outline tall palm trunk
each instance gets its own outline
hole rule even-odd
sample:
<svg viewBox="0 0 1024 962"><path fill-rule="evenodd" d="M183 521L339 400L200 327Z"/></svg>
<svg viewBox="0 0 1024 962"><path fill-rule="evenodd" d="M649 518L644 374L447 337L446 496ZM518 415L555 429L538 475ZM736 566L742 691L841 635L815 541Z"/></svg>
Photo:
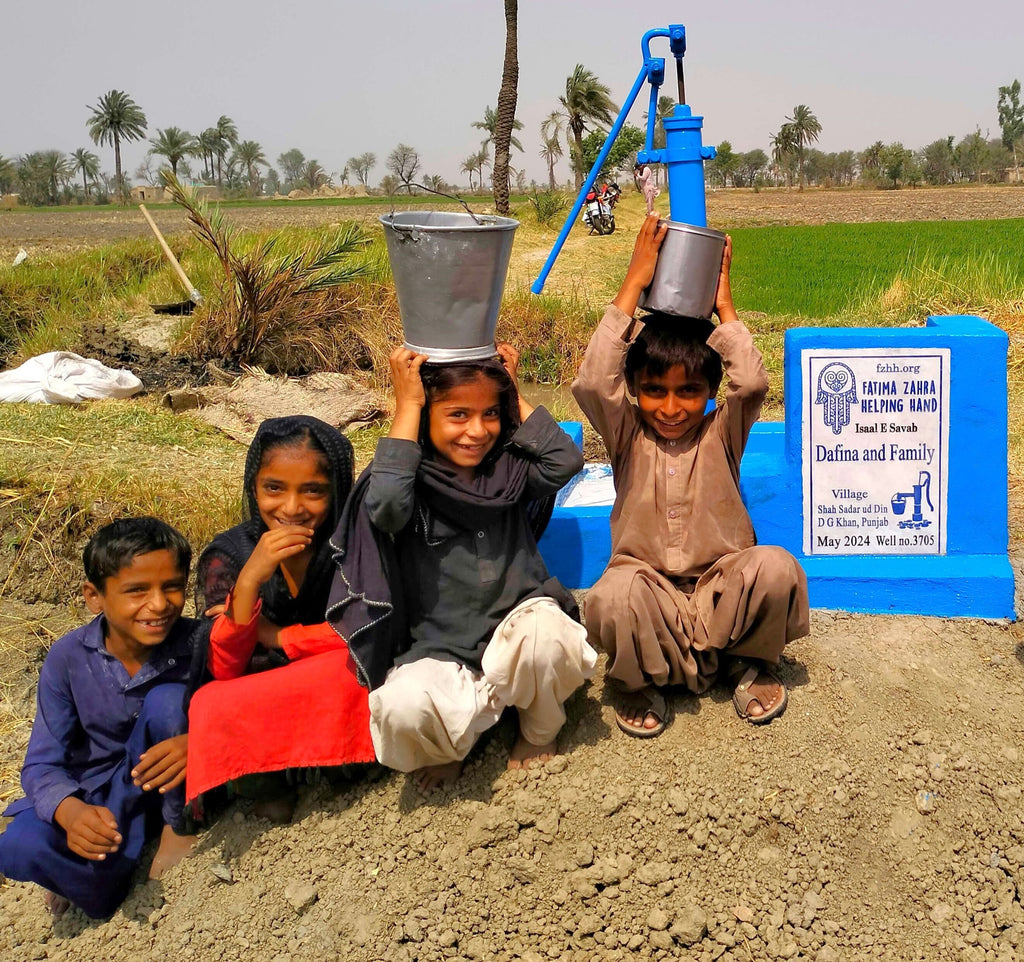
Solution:
<svg viewBox="0 0 1024 962"><path fill-rule="evenodd" d="M552 192L556 189L554 173L554 157L552 156L548 158L549 178L549 188Z"/></svg>
<svg viewBox="0 0 1024 962"><path fill-rule="evenodd" d="M115 175L119 200L122 206L125 202L124 181L123 181L120 150L120 141L116 128L113 133L114 146L115 150Z"/></svg>
<svg viewBox="0 0 1024 962"><path fill-rule="evenodd" d="M575 179L575 188L578 192L582 186L584 178L583 163L582 132L583 126L572 124L571 126L575 144L575 161L574 165Z"/></svg>
<svg viewBox="0 0 1024 962"><path fill-rule="evenodd" d="M497 101L494 143L495 153L492 171L493 194L497 213L505 215L509 214L509 165L511 140L514 129L519 69L517 47L517 22L518 0L504 0L506 31L506 43L502 79Z"/></svg>

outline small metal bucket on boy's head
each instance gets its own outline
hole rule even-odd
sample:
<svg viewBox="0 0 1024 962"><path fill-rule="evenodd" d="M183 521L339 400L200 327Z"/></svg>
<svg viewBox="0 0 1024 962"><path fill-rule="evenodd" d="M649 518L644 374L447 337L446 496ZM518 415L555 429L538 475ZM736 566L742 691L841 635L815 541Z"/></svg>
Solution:
<svg viewBox="0 0 1024 962"><path fill-rule="evenodd" d="M507 217L428 211L390 213L379 218L383 226L403 324L405 347L427 356L432 362L453 362L485 359L496 355L494 335L516 227L520 222Z"/></svg>
<svg viewBox="0 0 1024 962"><path fill-rule="evenodd" d="M713 313L726 236L723 232L671 221L660 221L669 228L660 250L657 264L652 282L640 297L639 306L651 311L657 310L676 316L709 319Z"/></svg>

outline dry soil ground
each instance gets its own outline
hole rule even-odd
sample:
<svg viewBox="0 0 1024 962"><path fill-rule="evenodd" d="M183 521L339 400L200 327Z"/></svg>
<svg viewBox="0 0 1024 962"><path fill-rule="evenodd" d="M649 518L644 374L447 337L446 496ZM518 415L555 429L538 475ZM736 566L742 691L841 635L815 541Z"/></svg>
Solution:
<svg viewBox="0 0 1024 962"><path fill-rule="evenodd" d="M402 775L304 789L294 825L279 828L253 818L247 803L236 803L202 834L198 852L156 884L141 881L112 920L95 924L75 911L51 923L37 889L12 882L0 888L0 959L93 962L183 959L296 962L301 959L396 960L692 959L697 960L1024 959L1024 631L1019 624L815 612L810 636L791 646L782 670L792 690L787 715L763 730L737 719L725 691L700 699L677 693L675 721L662 737L645 743L626 738L615 729L601 674L572 699L560 757L527 774L503 771L512 732L507 720L473 756L455 788L423 801ZM755 223L1021 215L1024 191L984 189L966 207L969 191L752 195L721 191L709 199L717 222ZM27 740L36 680L46 644L84 616L75 608L13 602L7 593L0 614L0 768L9 773L19 764ZM26 241L9 217L26 217L38 240L68 246L97 243L91 214L0 215L0 251ZM110 212L99 239L135 230L132 213ZM308 208L302 214L336 220L338 208ZM254 218L284 216L284 210L248 212Z"/></svg>

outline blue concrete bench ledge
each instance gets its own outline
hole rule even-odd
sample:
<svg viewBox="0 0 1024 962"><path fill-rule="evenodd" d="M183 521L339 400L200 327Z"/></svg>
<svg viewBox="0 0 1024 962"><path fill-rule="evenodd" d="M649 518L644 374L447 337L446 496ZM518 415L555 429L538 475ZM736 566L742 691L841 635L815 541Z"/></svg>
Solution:
<svg viewBox="0 0 1024 962"><path fill-rule="evenodd" d="M1008 556L1006 333L977 317L931 317L922 328L806 328L787 331L785 369L786 422L759 422L753 429L741 466L741 491L760 543L782 545L799 559L807 572L811 607L861 612L1014 619L1014 580ZM824 348L884 349L888 347L950 348L950 402L946 554L942 555L879 555L807 556L802 553L803 526L801 349ZM569 588L588 588L601 576L610 555L609 506L556 508L539 546L551 572ZM562 425L582 447L582 426L576 421Z"/></svg>

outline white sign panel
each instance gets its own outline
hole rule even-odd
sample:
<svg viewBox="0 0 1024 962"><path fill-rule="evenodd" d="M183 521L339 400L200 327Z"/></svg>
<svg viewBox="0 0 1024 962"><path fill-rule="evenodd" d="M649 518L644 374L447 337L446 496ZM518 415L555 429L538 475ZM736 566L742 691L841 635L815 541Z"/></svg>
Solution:
<svg viewBox="0 0 1024 962"><path fill-rule="evenodd" d="M895 348L886 350L828 349L802 351L803 427L804 553L810 555L882 554L889 555L945 554L946 528L950 349Z"/></svg>

